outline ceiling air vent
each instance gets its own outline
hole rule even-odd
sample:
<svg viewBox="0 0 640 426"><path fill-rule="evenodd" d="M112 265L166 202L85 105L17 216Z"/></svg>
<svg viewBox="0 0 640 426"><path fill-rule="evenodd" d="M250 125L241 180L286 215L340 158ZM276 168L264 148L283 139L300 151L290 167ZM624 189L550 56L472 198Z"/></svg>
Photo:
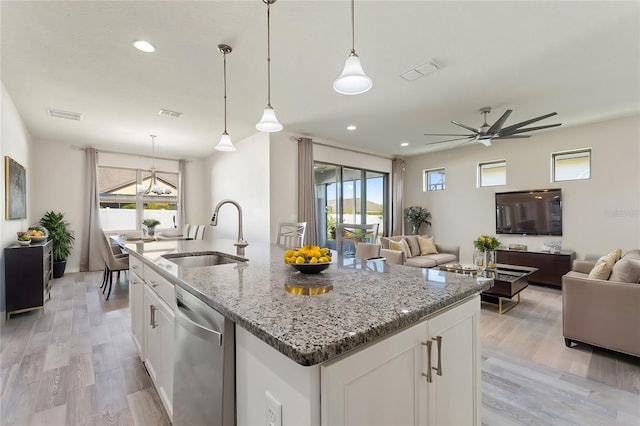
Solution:
<svg viewBox="0 0 640 426"><path fill-rule="evenodd" d="M48 108L47 110L50 117L57 118L79 121L82 119L82 114L79 113L60 110L52 109Z"/></svg>
<svg viewBox="0 0 640 426"><path fill-rule="evenodd" d="M439 66L433 62L428 62L418 66L400 75L403 78L408 81L413 81L417 79L432 73L438 70Z"/></svg>
<svg viewBox="0 0 640 426"><path fill-rule="evenodd" d="M170 110L166 109L162 108L164 109L160 109L159 114L160 115L168 116L172 117L179 118L183 115L183 113Z"/></svg>

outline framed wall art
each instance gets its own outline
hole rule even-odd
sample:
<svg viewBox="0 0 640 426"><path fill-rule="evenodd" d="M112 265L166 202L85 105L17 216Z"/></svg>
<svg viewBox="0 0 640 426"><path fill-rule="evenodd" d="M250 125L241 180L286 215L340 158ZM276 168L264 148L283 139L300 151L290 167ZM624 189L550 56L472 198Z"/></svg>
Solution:
<svg viewBox="0 0 640 426"><path fill-rule="evenodd" d="M27 215L26 201L27 197L26 190L26 171L24 167L8 156L5 156L5 216L7 220L20 219L25 219Z"/></svg>

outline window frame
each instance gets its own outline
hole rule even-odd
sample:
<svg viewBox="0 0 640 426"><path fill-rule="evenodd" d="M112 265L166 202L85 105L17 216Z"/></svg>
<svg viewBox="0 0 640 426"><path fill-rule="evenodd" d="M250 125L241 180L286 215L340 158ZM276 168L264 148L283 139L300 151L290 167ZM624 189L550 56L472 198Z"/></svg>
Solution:
<svg viewBox="0 0 640 426"><path fill-rule="evenodd" d="M445 167L437 167L439 168L423 169L423 192L431 192L442 191L446 189L446 172ZM434 189L430 189L432 185L429 184L429 175L433 172L442 172L443 179L441 184L434 184ZM441 185L441 188L437 188L438 185Z"/></svg>
<svg viewBox="0 0 640 426"><path fill-rule="evenodd" d="M501 160L496 160L481 162L478 163L477 170L477 187L479 188L501 186L507 186L507 159L499 159ZM504 183L488 184L483 184L483 170L486 168L496 168L503 165L504 171ZM486 166L494 166L492 167L484 167Z"/></svg>
<svg viewBox="0 0 640 426"><path fill-rule="evenodd" d="M563 151L553 152L551 153L550 166L551 182L565 182L587 180L591 180L592 162L592 156L593 156L591 147L586 147L588 148L583 148ZM579 178L564 179L558 180L556 176L556 172L557 158L563 156L569 158L588 157L588 177ZM588 154L586 155L579 155L581 154Z"/></svg>

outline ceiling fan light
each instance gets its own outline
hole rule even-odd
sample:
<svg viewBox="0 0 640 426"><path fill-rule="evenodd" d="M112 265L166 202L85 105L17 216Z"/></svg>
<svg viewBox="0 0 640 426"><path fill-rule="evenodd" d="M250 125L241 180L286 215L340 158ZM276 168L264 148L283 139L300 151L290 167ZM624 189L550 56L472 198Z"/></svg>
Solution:
<svg viewBox="0 0 640 426"><path fill-rule="evenodd" d="M264 110L261 120L256 124L256 129L263 132L274 132L281 131L283 128L282 124L280 124L276 117L275 113L273 109L269 104Z"/></svg>
<svg viewBox="0 0 640 426"><path fill-rule="evenodd" d="M356 53L353 50L346 59L344 68L341 74L334 82L333 87L336 92L347 95L355 95L367 92L372 86L372 79L365 74L361 64L360 59Z"/></svg>
<svg viewBox="0 0 640 426"><path fill-rule="evenodd" d="M215 150L228 152L235 151L236 149L232 142L230 137L227 132L224 132L221 137L219 143L215 146Z"/></svg>
<svg viewBox="0 0 640 426"><path fill-rule="evenodd" d="M492 146L491 145L491 140L490 138L487 138L483 139L478 139L478 142L486 147Z"/></svg>

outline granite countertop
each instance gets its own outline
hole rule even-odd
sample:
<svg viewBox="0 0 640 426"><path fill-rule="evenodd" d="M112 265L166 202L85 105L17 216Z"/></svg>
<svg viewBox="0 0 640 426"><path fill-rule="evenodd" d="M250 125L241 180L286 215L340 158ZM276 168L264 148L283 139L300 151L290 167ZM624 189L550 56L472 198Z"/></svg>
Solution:
<svg viewBox="0 0 640 426"><path fill-rule="evenodd" d="M252 244L245 249L248 262L204 267L180 267L161 256L167 254L206 251L218 251L231 254L236 254L232 241L168 241L128 244L130 252L171 282L185 289L233 321L299 364L309 366L327 361L350 350L412 324L453 304L492 286L492 280L437 270L391 265L378 261L364 261L334 257L331 266L319 274L311 275L301 274L283 261L284 250L281 246ZM319 285L329 290L325 293L310 296L289 293L285 288L293 289L318 288Z"/></svg>

